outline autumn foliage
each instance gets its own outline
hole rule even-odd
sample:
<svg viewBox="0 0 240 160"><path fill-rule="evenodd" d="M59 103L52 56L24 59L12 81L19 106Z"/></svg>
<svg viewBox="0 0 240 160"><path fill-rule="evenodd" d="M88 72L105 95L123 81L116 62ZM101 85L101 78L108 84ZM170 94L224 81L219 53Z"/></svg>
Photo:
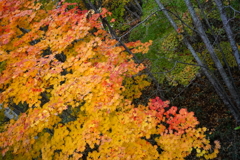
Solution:
<svg viewBox="0 0 240 160"><path fill-rule="evenodd" d="M11 107L11 104L27 104L27 111L21 113L18 120L12 120L5 126L5 130L0 133L0 147L3 156L9 151L19 159L79 159L83 158L94 159L150 159L182 159L195 151L197 156L208 159L215 158L220 146L218 141L213 149L205 135L206 128L197 128L198 121L192 112L182 109L178 110L175 106L170 107L168 101L163 101L158 97L150 100L147 106L133 106L132 99L141 97L141 90L150 84L145 75L135 76L145 67L141 64L136 64L131 57L102 27L100 17L104 17L111 13L103 8L101 13L93 13L93 11L81 11L76 8L70 10L66 9L68 5L75 5L66 3L51 10L45 10L38 2L26 0L1 0L0 5L0 62L4 64L4 69L0 74L0 102L6 107ZM133 42L126 45L135 53L147 53L150 43Z"/></svg>

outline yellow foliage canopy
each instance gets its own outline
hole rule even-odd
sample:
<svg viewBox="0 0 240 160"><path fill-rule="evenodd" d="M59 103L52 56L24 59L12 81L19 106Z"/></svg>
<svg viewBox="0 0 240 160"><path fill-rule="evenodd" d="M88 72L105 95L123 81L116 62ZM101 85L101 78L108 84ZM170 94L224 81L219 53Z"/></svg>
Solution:
<svg viewBox="0 0 240 160"><path fill-rule="evenodd" d="M195 129L198 122L194 115L181 108L178 114L176 106L169 109L168 102L164 102L157 98L150 101L147 107L143 106L133 107L132 100L139 97L143 88L150 84L144 76L131 78L144 68L142 64L136 64L121 46L116 46L117 42L111 38L106 31L102 30L99 17L109 14L105 9L100 13L89 16L89 11L80 11L76 8L66 11L68 4L64 4L56 9L48 10L42 10L37 2L25 0L20 1L16 0L2 0L0 6L0 30L1 34L0 43L0 62L5 62L5 68L0 74L0 87L3 91L0 95L0 101L5 107L13 103L17 104L24 103L28 104L27 111L21 114L17 121L10 120L4 131L0 133L0 146L3 155L9 150L16 154L18 159L80 159L87 154L89 159L159 159L184 158L194 149L200 149L199 156L215 157L220 145L211 154L209 142L204 135L205 129ZM151 42L147 43L136 42L127 44L135 52L146 52ZM150 137L155 140L157 145L149 142ZM172 149L176 144L180 144L177 149ZM164 152L159 152L157 147L161 147Z"/></svg>

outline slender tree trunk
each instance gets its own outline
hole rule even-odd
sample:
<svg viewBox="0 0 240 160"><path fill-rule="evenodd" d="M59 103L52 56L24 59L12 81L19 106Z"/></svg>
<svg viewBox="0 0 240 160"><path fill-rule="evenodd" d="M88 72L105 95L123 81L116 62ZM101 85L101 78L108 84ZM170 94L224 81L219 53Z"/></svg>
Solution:
<svg viewBox="0 0 240 160"><path fill-rule="evenodd" d="M196 14L190 1L191 0L184 0L187 6L194 23L199 35L203 41L208 51L211 56L213 61L214 61L215 65L219 72L230 93L234 100L237 105L237 107L240 111L240 99L239 95L237 91L234 87L233 82L230 81L221 63L215 52L213 47L210 42L203 28L202 24Z"/></svg>
<svg viewBox="0 0 240 160"><path fill-rule="evenodd" d="M207 25L207 26L214 38L214 42L221 53L222 55L222 59L224 64L227 68L227 72L229 76L229 77L232 82L234 86L234 88L236 88L235 81L232 75L230 67L225 54L221 45L220 42L219 36L217 34L214 30L207 17L206 12L205 14L204 9L201 4L200 0L197 0L197 2L199 6L200 12L201 10L201 15L202 15Z"/></svg>
<svg viewBox="0 0 240 160"><path fill-rule="evenodd" d="M101 17L102 23L104 27L105 25L104 29L107 30L108 28L110 33L112 37L112 38L117 40L121 46L123 46L127 52L133 56L134 60L138 63L140 63L140 61L131 51L124 43L125 42L122 42L121 38L119 38L114 30L109 23L106 18ZM164 94L162 89L161 88L159 83L152 73L150 71L147 67L146 70L145 68L146 72L152 80L152 81L157 88L157 93L160 95L161 99L165 100ZM97 11L95 6L88 0L89 5L95 12Z"/></svg>
<svg viewBox="0 0 240 160"><path fill-rule="evenodd" d="M237 45L236 46L236 42L233 37L233 33L231 29L229 22L228 24L228 19L227 17L224 9L221 0L215 0L215 2L220 13L220 16L225 30L231 46L234 56L238 65L239 71L240 69L240 56Z"/></svg>
<svg viewBox="0 0 240 160"><path fill-rule="evenodd" d="M0 111L2 108L4 110L4 114L7 118L12 119L13 119L17 120L18 118L18 116L14 111L7 107L8 108L3 108L1 103L0 106Z"/></svg>
<svg viewBox="0 0 240 160"><path fill-rule="evenodd" d="M240 124L240 113L238 109L232 102L230 97L229 97L224 89L224 88L220 83L213 75L209 70L207 65L203 62L197 54L192 46L189 42L188 39L184 38L183 42L187 47L199 65L200 65L203 72L206 76L212 85L219 96L223 101L226 106L228 107L238 124ZM155 1L159 7L163 12L175 30L176 32L178 28L175 22L169 14L163 5L159 0L155 0Z"/></svg>
<svg viewBox="0 0 240 160"><path fill-rule="evenodd" d="M125 7L126 10L137 18L140 19L140 17L137 13L132 11L126 6Z"/></svg>
<svg viewBox="0 0 240 160"><path fill-rule="evenodd" d="M132 1L128 2L130 3L132 7L136 10L136 14L137 12L140 17L141 15L141 7L139 8L138 4L137 6L138 2L137 2L136 6ZM136 2L136 1L135 0L135 2Z"/></svg>
<svg viewBox="0 0 240 160"><path fill-rule="evenodd" d="M139 13L140 17L142 14L142 8L138 1L139 0L134 0L135 4L136 3Z"/></svg>

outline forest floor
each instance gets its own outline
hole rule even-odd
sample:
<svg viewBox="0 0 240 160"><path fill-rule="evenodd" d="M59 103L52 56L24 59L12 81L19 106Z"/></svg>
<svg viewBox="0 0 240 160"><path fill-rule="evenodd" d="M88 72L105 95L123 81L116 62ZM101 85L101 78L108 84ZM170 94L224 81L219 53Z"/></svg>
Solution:
<svg viewBox="0 0 240 160"><path fill-rule="evenodd" d="M165 93L165 97L171 101L171 105L176 106L180 108L186 108L190 111L193 111L199 122L200 122L199 127L208 127L207 136L212 143L215 140L219 140L221 144L221 148L217 158L217 160L240 160L240 130L234 130L237 126L235 121L233 117L227 107L225 106L216 93L210 83L205 76L202 76L197 78L193 81L186 87L180 85L175 87L166 85L165 88L161 88L168 91ZM148 87L146 91L144 91L142 97L146 97L143 95L150 95L156 88L152 87ZM240 79L240 73L236 69L233 76L236 80ZM195 156L190 155L187 159L192 160L197 159L193 157ZM239 81L237 85L240 86L240 81Z"/></svg>
<svg viewBox="0 0 240 160"><path fill-rule="evenodd" d="M176 97L176 98L172 103L172 105L188 108L189 111L193 111L200 122L200 126L206 126L209 130L208 135L211 141L215 140L219 140L221 144L221 149L217 159L226 160L240 160L240 130L234 130L235 127L237 127L236 123L233 117L228 109L217 95L210 83L205 77L200 77L194 81L186 89L182 92L180 96ZM175 87L171 93L176 93L182 87ZM234 77L240 77L240 73L235 72Z"/></svg>

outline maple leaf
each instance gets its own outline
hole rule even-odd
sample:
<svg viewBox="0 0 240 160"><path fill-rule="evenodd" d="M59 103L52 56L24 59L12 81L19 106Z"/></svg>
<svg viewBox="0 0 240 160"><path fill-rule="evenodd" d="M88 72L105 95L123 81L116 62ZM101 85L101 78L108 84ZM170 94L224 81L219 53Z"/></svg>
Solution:
<svg viewBox="0 0 240 160"><path fill-rule="evenodd" d="M63 3L60 7L45 11L37 1L22 0L18 1L2 0L0 10L0 23L1 41L0 60L5 62L5 69L1 72L0 83L1 91L0 102L10 106L22 105L25 111L19 115L19 119L10 121L0 135L0 147L3 155L9 150L20 159L34 159L40 157L47 159L51 158L58 159L80 158L90 149L94 151L88 154L89 159L139 159L182 159L190 154L192 149L200 148L199 155L210 158L215 157L221 145L217 142L214 151L210 153L210 143L204 136L205 129L196 128L198 122L194 114L184 109L179 110L174 106L170 107L170 102L162 100L158 97L150 100L147 106L133 106L133 99L141 97L143 88L150 85L147 75L136 75L145 67L141 64L137 64L132 60L132 56L126 53L124 48L116 45L117 41L112 39L108 33L102 29L100 18L111 14L103 7L102 12L94 14L93 10L87 11L79 11L76 6L72 9L67 9L69 5L76 5L71 3ZM146 53L152 42L143 43L138 41L125 44L135 53ZM157 147L148 142L154 135L158 135L156 141ZM20 33L21 31L18 26L29 31L25 33ZM158 145L162 149L162 153L157 152ZM92 34L93 29L97 31Z"/></svg>

